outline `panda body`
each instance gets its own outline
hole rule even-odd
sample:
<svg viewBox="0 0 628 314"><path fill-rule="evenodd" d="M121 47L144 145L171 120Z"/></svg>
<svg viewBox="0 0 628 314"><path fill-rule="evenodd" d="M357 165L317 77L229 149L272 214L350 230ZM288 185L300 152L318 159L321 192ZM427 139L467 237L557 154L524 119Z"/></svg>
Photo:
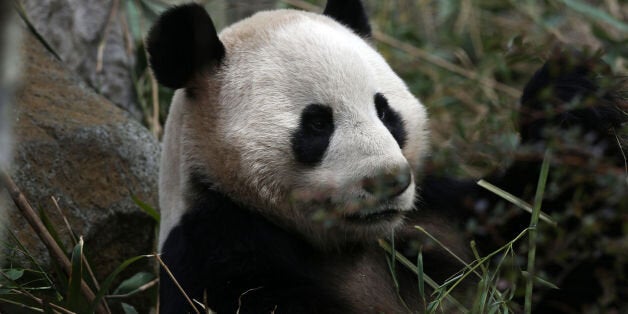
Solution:
<svg viewBox="0 0 628 314"><path fill-rule="evenodd" d="M352 24L341 16L332 17L293 10L261 12L227 28L210 41L203 39L193 47L200 53L181 57L178 50L189 46L200 34L183 39L168 36L168 32L192 32L200 27L214 29L200 6L186 5L167 12L152 30L147 43L154 72L162 84L176 88L166 126L160 174L160 205L162 212L159 243L164 259L181 285L197 301L207 295L209 307L219 312L321 312L392 312L407 311L404 301L397 294L384 252L377 248L376 238L388 235L402 224L403 213L414 209L415 197L414 178L428 147L425 109L383 59L359 34L368 24L351 29L335 19ZM161 312L172 313L189 306L175 286L162 275L161 294ZM177 64L177 69L170 69L159 60L178 58L193 60L192 64ZM185 67L194 68L185 75L176 72ZM378 186L380 179L387 180L387 186ZM323 215L322 221L314 221L315 215ZM199 54L212 56L206 61ZM360 1L353 3L362 11ZM204 52L205 48L221 53Z"/></svg>
<svg viewBox="0 0 628 314"><path fill-rule="evenodd" d="M383 251L374 246L354 245L332 254L314 247L305 238L269 222L267 218L239 205L221 193L204 193L204 197L184 215L181 221L170 233L162 249L164 259L188 294L196 300L204 300L215 312L266 313L402 313L408 311L400 301L395 289ZM189 306L171 281L162 279L160 290L161 313L178 313ZM403 269L398 272L400 280L400 291L413 292L414 282L406 278L414 278ZM404 299L416 309L417 303L414 295L406 294ZM212 189L201 182L195 187L203 190ZM161 278L167 278L163 272Z"/></svg>
<svg viewBox="0 0 628 314"><path fill-rule="evenodd" d="M399 264L391 275L389 259L375 240L395 234L395 243L406 244L418 235L412 224L418 221L431 233L444 235L447 246L464 255L466 243L457 234L454 220L476 203L497 202L496 196L476 186L475 181L436 177L422 173L421 163L429 148L426 110L369 43L370 28L360 0L330 0L323 15L291 10L260 12L217 33L209 16L200 5L186 5L173 8L162 15L151 30L146 42L152 69L159 83L176 90L166 124L160 172L160 200L161 216L159 244L163 259L189 297L220 313L391 313L416 312L423 307L416 292L416 276ZM534 113L543 107L548 87L559 96L559 105L590 96L601 104L576 113L559 111L555 118L534 118L521 125L524 142L544 144L543 129L549 126L575 125L598 135L601 141L613 142L606 132L609 126L616 127L627 118L614 106L616 99L600 93L591 78L596 75L590 59L575 67L558 57L539 70L525 88L521 104ZM535 183L542 159L515 163L503 173L490 176L488 180L518 195ZM193 309L169 276L162 269L160 287L160 313L180 313ZM446 254L424 257L427 274L442 271L442 279L463 267Z"/></svg>

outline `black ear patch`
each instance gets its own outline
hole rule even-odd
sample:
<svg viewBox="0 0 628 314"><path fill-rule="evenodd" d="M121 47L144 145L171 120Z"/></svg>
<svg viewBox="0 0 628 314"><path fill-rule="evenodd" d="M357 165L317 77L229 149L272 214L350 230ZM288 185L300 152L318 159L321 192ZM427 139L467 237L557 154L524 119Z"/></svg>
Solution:
<svg viewBox="0 0 628 314"><path fill-rule="evenodd" d="M167 87L175 89L185 87L194 76L213 64L220 62L225 54L225 49L218 37L216 30L210 17L202 6L197 4L187 4L181 6L177 6L167 11L160 16L149 32L146 42L147 51L149 55L149 62L158 82Z"/></svg>
<svg viewBox="0 0 628 314"><path fill-rule="evenodd" d="M363 37L371 37L371 29L366 12L362 3L360 0L328 0L327 4L323 13L324 14L349 27L357 34Z"/></svg>
<svg viewBox="0 0 628 314"><path fill-rule="evenodd" d="M403 121L398 113L393 110L388 104L387 100L382 94L378 93L374 97L374 102L378 117L390 132L401 148L405 146L407 135Z"/></svg>
<svg viewBox="0 0 628 314"><path fill-rule="evenodd" d="M326 151L335 128L333 118L332 109L326 106L318 104L310 104L302 112L298 129L292 135L291 143L295 158L299 162L308 165L315 165L321 161Z"/></svg>

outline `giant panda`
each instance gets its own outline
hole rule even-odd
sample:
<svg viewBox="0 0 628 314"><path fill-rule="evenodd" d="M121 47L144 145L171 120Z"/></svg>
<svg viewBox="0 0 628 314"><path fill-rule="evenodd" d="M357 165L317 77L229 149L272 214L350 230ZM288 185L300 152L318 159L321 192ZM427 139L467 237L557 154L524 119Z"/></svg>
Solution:
<svg viewBox="0 0 628 314"><path fill-rule="evenodd" d="M152 71L161 84L175 90L165 129L159 182L161 215L159 249L176 282L162 269L160 288L160 313L182 313L193 309L181 292L218 313L409 313L421 308L416 291L415 275L399 267L393 279L385 252L377 246L377 239L395 234L400 242L417 234L407 225L431 208L455 214L457 207L465 207L469 197L478 199L486 195L469 181L425 175L421 166L430 146L426 110L370 43L371 30L362 3L357 0L330 0L322 14L290 10L263 11L217 32L209 15L199 4L180 5L165 12L150 30L146 44ZM587 81L590 70L557 72L548 66L538 72L524 92L524 105L533 108L544 88L556 82ZM526 180L502 174L494 176L497 182L522 184ZM566 102L581 89L564 88ZM609 115L599 117L602 124L619 113L608 109ZM541 135L531 131L529 141L544 141ZM433 220L448 228L448 219Z"/></svg>

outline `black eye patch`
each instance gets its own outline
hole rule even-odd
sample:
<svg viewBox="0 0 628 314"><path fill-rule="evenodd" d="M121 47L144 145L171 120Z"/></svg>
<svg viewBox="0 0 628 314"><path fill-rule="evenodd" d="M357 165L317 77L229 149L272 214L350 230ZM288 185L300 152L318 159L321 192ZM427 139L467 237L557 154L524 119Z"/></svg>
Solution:
<svg viewBox="0 0 628 314"><path fill-rule="evenodd" d="M318 104L310 104L302 112L298 129L292 134L291 143L295 158L298 162L309 165L315 165L321 161L326 151L330 141L331 136L334 131L334 125L332 109L326 106Z"/></svg>
<svg viewBox="0 0 628 314"><path fill-rule="evenodd" d="M374 97L374 102L378 117L386 127L392 135L397 142L401 149L405 144L407 136L403 121L398 113L393 110L388 104L387 100L381 93L377 93Z"/></svg>

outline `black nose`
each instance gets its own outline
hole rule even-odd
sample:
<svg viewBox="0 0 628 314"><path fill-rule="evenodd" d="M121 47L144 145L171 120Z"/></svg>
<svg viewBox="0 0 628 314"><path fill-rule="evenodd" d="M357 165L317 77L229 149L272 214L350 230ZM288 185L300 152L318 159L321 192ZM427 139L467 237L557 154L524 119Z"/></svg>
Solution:
<svg viewBox="0 0 628 314"><path fill-rule="evenodd" d="M410 186L412 179L410 168L407 165L383 172L375 176L362 179L362 186L364 190L381 200L388 200L396 197L400 195Z"/></svg>

